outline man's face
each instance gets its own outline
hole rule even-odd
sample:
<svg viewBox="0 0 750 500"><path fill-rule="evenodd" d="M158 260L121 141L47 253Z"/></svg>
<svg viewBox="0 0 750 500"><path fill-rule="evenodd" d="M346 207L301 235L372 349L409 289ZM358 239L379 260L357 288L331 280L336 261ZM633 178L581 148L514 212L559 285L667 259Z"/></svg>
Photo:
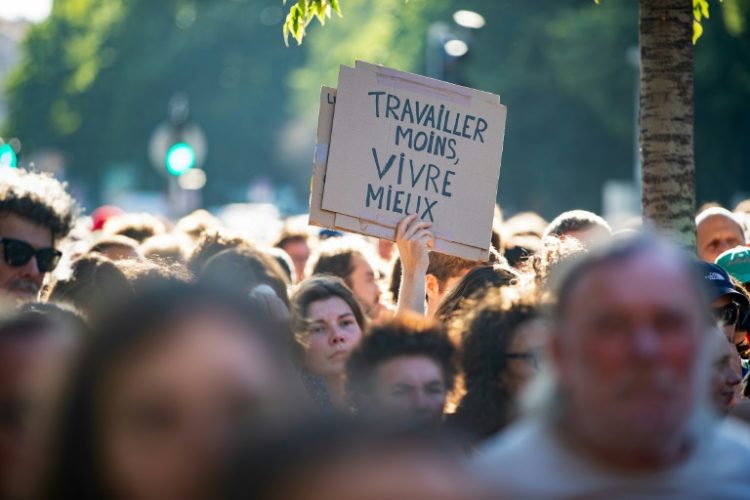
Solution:
<svg viewBox="0 0 750 500"><path fill-rule="evenodd" d="M447 392L445 377L438 363L428 356L412 355L408 356L399 356L385 361L378 366L373 375L372 386L372 402L377 411L389 415L405 418L414 418L427 421L439 422L442 418Z"/></svg>
<svg viewBox="0 0 750 500"><path fill-rule="evenodd" d="M568 401L567 424L580 436L597 447L626 453L636 450L658 450L682 438L684 427L696 407L698 357L702 346L705 328L704 309L685 271L668 256L658 254L645 256L641 254L622 261L603 265L590 271L573 286L567 299L564 316L552 340L552 351L562 390Z"/></svg>
<svg viewBox="0 0 750 500"><path fill-rule="evenodd" d="M713 263L719 255L725 251L745 244L744 236L740 227L736 222L723 215L713 215L703 220L697 227L697 239L696 244L698 256L701 260Z"/></svg>
<svg viewBox="0 0 750 500"><path fill-rule="evenodd" d="M426 277L427 315L428 317L432 317L437 310L442 300L460 281L471 269L463 269L458 275L447 278L444 283L440 283L434 275L428 274Z"/></svg>
<svg viewBox="0 0 750 500"><path fill-rule="evenodd" d="M380 300L380 289L378 285L374 271L368 262L360 254L352 254L352 270L348 280L355 296L362 306L367 316L373 319L377 317L382 307Z"/></svg>
<svg viewBox="0 0 750 500"><path fill-rule="evenodd" d="M16 267L10 266L5 260L5 246L0 244L0 289L24 301L36 299L44 278L44 273L40 272L37 264L36 257L32 257L26 264ZM53 246L53 240L51 232L48 228L38 225L26 219L13 214L8 214L0 217L0 237L18 240L28 243L36 250Z"/></svg>
<svg viewBox="0 0 750 500"><path fill-rule="evenodd" d="M310 250L307 242L303 239L294 239L285 243L282 248L290 257L294 266L296 280L301 281L304 277L304 271L306 263L310 255Z"/></svg>

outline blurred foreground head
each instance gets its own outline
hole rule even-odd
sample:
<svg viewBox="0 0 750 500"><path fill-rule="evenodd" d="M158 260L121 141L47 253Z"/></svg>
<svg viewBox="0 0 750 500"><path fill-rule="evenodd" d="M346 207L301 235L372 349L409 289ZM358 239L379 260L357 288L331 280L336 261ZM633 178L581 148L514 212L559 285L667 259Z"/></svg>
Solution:
<svg viewBox="0 0 750 500"><path fill-rule="evenodd" d="M217 465L236 425L281 418L290 412L291 402L300 400L288 355L275 325L245 297L218 290L165 280L155 283L98 321L91 341L79 362L62 411L56 452L48 486L50 498L104 499L108 498L159 499L211 498Z"/></svg>
<svg viewBox="0 0 750 500"><path fill-rule="evenodd" d="M552 387L539 414L518 422L485 449L477 465L498 488L513 497L544 497L543 491L555 491L558 496L581 498L619 496L706 497L711 492L738 486L741 480L748 489L747 468L750 461L750 438L746 430L717 425L711 417L710 392L713 324L708 299L691 257L671 244L646 234L615 240L606 247L594 249L569 265L557 282L557 304L553 307L550 344ZM548 461L544 481L523 471L531 465L538 468L540 459ZM691 481L678 480L680 473ZM695 494L694 487L704 488Z"/></svg>
<svg viewBox="0 0 750 500"><path fill-rule="evenodd" d="M706 402L708 374L707 367L711 360L707 333L712 325L707 299L690 257L674 246L650 236L639 235L594 251L571 265L560 277L553 317L551 357L561 401L559 411L560 424L572 438L579 440L585 447L602 454L607 461L628 463L634 461L643 465L673 460L691 439L691 424Z"/></svg>
<svg viewBox="0 0 750 500"><path fill-rule="evenodd" d="M87 327L75 313L51 304L30 303L0 320L0 499L27 499L31 497L49 449L48 439L53 420L54 409L76 353L85 336Z"/></svg>
<svg viewBox="0 0 750 500"><path fill-rule="evenodd" d="M426 429L370 427L363 422L330 417L284 433L267 433L261 438L255 437L244 442L234 461L228 483L228 499L235 500L366 500L468 500L479 498L465 471L457 447L443 436Z"/></svg>

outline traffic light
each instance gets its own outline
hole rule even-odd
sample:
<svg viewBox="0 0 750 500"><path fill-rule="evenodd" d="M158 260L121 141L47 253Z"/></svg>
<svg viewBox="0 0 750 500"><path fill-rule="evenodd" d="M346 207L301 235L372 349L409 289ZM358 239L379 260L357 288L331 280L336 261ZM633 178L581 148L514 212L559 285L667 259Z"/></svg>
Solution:
<svg viewBox="0 0 750 500"><path fill-rule="evenodd" d="M17 155L10 143L7 143L0 146L0 167L4 167L17 168L17 164L18 160Z"/></svg>
<svg viewBox="0 0 750 500"><path fill-rule="evenodd" d="M169 173L174 176L179 176L194 167L196 163L196 154L192 146L185 142L177 142L168 149L165 158L165 164Z"/></svg>

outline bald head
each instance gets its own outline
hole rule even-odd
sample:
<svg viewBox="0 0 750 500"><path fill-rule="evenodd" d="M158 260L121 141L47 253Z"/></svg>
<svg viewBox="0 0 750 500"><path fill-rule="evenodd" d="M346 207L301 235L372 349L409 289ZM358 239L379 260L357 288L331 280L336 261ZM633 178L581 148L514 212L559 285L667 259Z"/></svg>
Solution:
<svg viewBox="0 0 750 500"><path fill-rule="evenodd" d="M737 246L745 244L745 235L742 225L732 213L722 207L712 207L701 212L696 218L696 247L698 257L702 260L713 263L720 254Z"/></svg>

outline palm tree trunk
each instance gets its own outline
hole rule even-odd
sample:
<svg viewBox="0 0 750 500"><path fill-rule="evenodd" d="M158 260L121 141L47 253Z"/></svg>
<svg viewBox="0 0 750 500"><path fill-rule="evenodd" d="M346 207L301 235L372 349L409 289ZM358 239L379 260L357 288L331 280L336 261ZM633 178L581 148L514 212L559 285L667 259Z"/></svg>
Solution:
<svg viewBox="0 0 750 500"><path fill-rule="evenodd" d="M640 0L640 48L641 62L640 85L640 136L642 179L642 203L643 217L658 227L671 233L684 245L695 246L694 212L695 208L695 182L693 136L694 124L692 27L693 17L692 0Z"/></svg>

